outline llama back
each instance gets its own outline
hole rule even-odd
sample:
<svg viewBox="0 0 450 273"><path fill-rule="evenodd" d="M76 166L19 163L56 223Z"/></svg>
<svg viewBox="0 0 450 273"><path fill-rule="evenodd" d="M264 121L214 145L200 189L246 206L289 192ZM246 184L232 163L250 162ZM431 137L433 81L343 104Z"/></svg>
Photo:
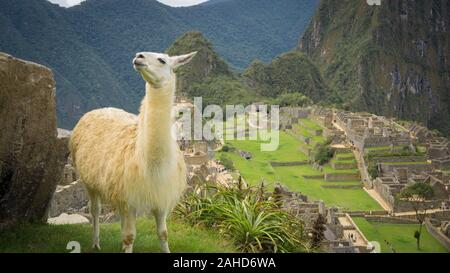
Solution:
<svg viewBox="0 0 450 273"><path fill-rule="evenodd" d="M106 108L92 111L84 115L74 129L69 145L75 166L82 180L89 191L96 194L100 194L103 200L110 202L119 204L126 201L126 196L124 190L125 171L133 162L135 151L137 120L136 116L119 109L111 108Z"/></svg>

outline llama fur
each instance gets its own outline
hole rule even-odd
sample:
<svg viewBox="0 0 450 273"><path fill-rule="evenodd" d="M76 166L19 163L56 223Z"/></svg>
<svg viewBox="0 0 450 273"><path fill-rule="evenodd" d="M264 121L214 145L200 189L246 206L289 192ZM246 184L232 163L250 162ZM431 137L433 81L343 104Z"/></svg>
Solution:
<svg viewBox="0 0 450 273"><path fill-rule="evenodd" d="M121 214L123 252L131 252L136 234L135 225L136 211L149 211L153 213L156 220L157 232L163 252L169 252L166 219L169 213L175 206L186 188L186 168L183 155L172 135L172 127L173 123L172 108L174 100L176 79L173 69L190 61L196 53L172 57L165 54L146 52L137 54L133 62L135 68L146 81L146 93L137 116L115 108L107 108L91 111L83 116L74 129L69 145L76 169L89 194L93 221L93 247L100 248L98 215L101 201L111 204Z"/></svg>

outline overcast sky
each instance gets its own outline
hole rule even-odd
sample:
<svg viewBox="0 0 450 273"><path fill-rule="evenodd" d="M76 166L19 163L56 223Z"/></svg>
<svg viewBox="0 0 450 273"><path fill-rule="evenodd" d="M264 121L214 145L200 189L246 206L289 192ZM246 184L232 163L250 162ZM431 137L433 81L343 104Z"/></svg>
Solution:
<svg viewBox="0 0 450 273"><path fill-rule="evenodd" d="M204 2L208 1L206 0L158 0L158 1L168 5L176 7L183 6L189 6L198 4ZM47 0L53 3L59 4L60 6L67 7L73 6L79 4L79 3L85 1L83 0Z"/></svg>

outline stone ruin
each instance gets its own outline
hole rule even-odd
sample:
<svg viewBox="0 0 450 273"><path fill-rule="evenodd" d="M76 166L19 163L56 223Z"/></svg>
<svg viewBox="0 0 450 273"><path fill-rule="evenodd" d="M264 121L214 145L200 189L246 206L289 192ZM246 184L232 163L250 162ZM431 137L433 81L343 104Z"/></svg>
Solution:
<svg viewBox="0 0 450 273"><path fill-rule="evenodd" d="M362 152L365 148L391 146L411 146L412 142L409 132L399 130L392 122L383 117L381 117L367 113L355 113L337 110L334 117L334 120L339 127L343 128L348 138L355 147L356 147Z"/></svg>
<svg viewBox="0 0 450 273"><path fill-rule="evenodd" d="M311 230L320 213L326 218L325 244L328 248L330 252L339 253L352 253L369 252L373 251L372 247L348 214L341 212L336 207L326 208L324 201L309 201L307 196L297 192L290 192L287 187L277 183L274 189L273 198L280 204L281 208L287 210L304 222L307 231Z"/></svg>
<svg viewBox="0 0 450 273"><path fill-rule="evenodd" d="M450 194L449 185L450 187L450 176L441 172L411 172L411 170L404 168L397 168L387 176L381 176L374 180L373 187L383 199L385 201L392 207L393 211L398 212L409 211L413 210L410 203L397 199L396 196L408 185L420 182L428 183L433 188L434 196L432 200L426 200L426 206L430 209L444 208L448 207Z"/></svg>

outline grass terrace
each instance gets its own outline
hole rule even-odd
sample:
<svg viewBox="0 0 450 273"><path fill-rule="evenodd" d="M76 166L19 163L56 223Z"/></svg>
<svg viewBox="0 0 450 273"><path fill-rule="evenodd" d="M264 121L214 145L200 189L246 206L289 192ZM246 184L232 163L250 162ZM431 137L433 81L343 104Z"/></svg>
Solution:
<svg viewBox="0 0 450 273"><path fill-rule="evenodd" d="M370 222L362 217L357 217L353 219L359 228L364 234L369 241L378 241L381 246L381 251L384 253L392 253L391 249L385 241L386 240L391 244L397 253L447 253L447 250L433 237L428 233L425 227L422 229L421 244L421 250L417 250L416 245L416 241L413 235L418 228L418 224L397 224Z"/></svg>
<svg viewBox="0 0 450 273"><path fill-rule="evenodd" d="M360 181L334 182L327 182L323 180L324 173L358 173L359 169L341 170L335 170L328 163L324 166L322 171L316 170L309 164L298 166L293 166L273 167L269 162L282 162L305 161L309 160L308 156L299 151L298 147L306 144L300 141L290 134L280 130L280 145L278 151L268 152L262 152L260 149L260 144L265 142L259 141L244 140L242 141L236 140L226 141L226 144L237 149L252 153L252 158L248 160L242 157L236 152L219 152L216 156L219 160L222 154L224 154L233 161L235 167L249 184L254 185L259 185L263 180L268 184L271 190L276 182L280 182L289 187L290 190L302 192L310 198L314 200L323 200L328 206L335 205L348 210L382 210L378 203L371 198L363 189ZM354 157L352 153L339 154L339 159L350 160L354 163ZM314 122L309 120L308 126L313 127ZM329 186L335 186L335 188L329 188ZM321 128L316 124L316 128Z"/></svg>

